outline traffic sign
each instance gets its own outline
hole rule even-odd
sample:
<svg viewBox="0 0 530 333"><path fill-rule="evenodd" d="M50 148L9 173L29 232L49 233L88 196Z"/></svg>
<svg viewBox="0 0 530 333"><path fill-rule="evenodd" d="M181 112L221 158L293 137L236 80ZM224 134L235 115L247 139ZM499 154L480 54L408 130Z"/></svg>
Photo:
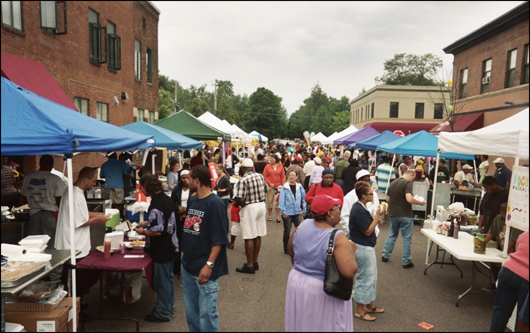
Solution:
<svg viewBox="0 0 530 333"><path fill-rule="evenodd" d="M394 133L401 136L402 137L406 136L405 135L401 130L396 130L392 133Z"/></svg>

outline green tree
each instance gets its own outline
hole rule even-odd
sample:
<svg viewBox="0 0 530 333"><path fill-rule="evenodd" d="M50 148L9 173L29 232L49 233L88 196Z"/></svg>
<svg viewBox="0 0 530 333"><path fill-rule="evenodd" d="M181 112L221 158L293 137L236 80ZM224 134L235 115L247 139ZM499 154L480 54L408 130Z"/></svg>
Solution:
<svg viewBox="0 0 530 333"><path fill-rule="evenodd" d="M160 71L158 77L159 88L173 93L174 92L175 82L175 81L170 79L168 76L162 75L161 76Z"/></svg>
<svg viewBox="0 0 530 333"><path fill-rule="evenodd" d="M279 138L285 135L287 125L286 114L286 110L281 104L282 99L266 88L260 87L255 92L250 95L248 102L248 112L244 113L242 117L244 128L243 128L247 133L255 130L263 134L271 139Z"/></svg>
<svg viewBox="0 0 530 333"><path fill-rule="evenodd" d="M443 61L438 57L430 53L421 56L411 54L401 53L395 55L393 59L386 60L384 64L384 74L380 77L376 77L375 80L376 84L393 85L431 86L439 85L435 78L436 75L443 65Z"/></svg>
<svg viewBox="0 0 530 333"><path fill-rule="evenodd" d="M223 98L220 103L219 107L216 113L217 117L223 120L223 119L227 121L232 124L238 124L239 122L239 116L230 106L228 102L225 98Z"/></svg>
<svg viewBox="0 0 530 333"><path fill-rule="evenodd" d="M333 123L331 127L331 132L339 132L343 130L349 126L350 117L350 113L347 109L346 111L338 112L333 118Z"/></svg>
<svg viewBox="0 0 530 333"><path fill-rule="evenodd" d="M197 117L198 117L210 109L207 103L207 102L197 97L195 98L194 98L192 102L186 111Z"/></svg>
<svg viewBox="0 0 530 333"><path fill-rule="evenodd" d="M158 106L159 120L163 119L169 116L170 114L174 109L174 105L172 93L163 89L159 89L158 96Z"/></svg>

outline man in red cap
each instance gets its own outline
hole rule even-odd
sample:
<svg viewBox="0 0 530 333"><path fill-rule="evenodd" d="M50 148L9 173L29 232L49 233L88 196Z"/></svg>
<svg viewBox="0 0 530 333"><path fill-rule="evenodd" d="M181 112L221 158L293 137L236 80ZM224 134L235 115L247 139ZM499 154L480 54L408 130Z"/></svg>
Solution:
<svg viewBox="0 0 530 333"><path fill-rule="evenodd" d="M286 172L287 176L291 170L295 170L297 177L297 182L303 185L305 179L305 175L301 166L299 165L302 163L302 159L300 157L296 156L293 163L288 168Z"/></svg>

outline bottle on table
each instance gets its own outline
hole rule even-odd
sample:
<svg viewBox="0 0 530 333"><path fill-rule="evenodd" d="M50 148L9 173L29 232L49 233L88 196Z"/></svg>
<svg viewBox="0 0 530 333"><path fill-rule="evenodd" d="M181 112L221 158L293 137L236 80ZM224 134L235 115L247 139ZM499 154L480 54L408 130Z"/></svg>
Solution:
<svg viewBox="0 0 530 333"><path fill-rule="evenodd" d="M104 243L104 258L105 260L109 260L111 257L111 242L110 238L111 237L105 236Z"/></svg>
<svg viewBox="0 0 530 333"><path fill-rule="evenodd" d="M458 222L456 222L456 218L454 224L454 228L453 235L454 239L458 239L458 234L460 227Z"/></svg>

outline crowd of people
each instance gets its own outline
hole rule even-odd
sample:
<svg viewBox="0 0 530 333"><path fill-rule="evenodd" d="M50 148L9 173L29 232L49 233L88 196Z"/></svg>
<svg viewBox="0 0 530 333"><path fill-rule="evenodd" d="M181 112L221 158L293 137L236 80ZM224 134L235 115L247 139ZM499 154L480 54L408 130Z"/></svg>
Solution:
<svg viewBox="0 0 530 333"><path fill-rule="evenodd" d="M412 205L426 205L424 200L413 198L413 180L424 180L433 185L435 170L433 160L346 150L343 154L337 147L305 146L259 146L227 149L224 157L221 147L214 149L208 147L194 155L186 151L182 160L171 159L167 172L167 188L172 194L166 196L164 185L147 165L138 172L140 190L151 199L148 211L148 220L138 225L135 231L146 236L146 251L153 259L154 287L158 295L155 307L144 319L153 322L170 322L175 306L174 276L181 276L186 317L190 331L219 331L219 314L217 309L218 279L228 273L227 249L234 249L236 236L243 238L246 262L234 269L240 274L256 274L259 269L259 255L263 237L267 235L267 222L283 223L283 251L292 259L293 267L288 277L285 310L285 331L353 331L353 317L367 321L376 321L376 315L384 312L383 308L375 305L377 285L377 258L374 250L385 210L379 206L380 194L387 203L390 226L381 259L384 264L389 261L400 231L403 239L402 267L407 270L414 266L411 255L413 218ZM27 199L30 209L30 234L49 234L55 249L69 249L68 197L63 179L53 173L53 157L44 154L40 161L40 170L26 176L20 191ZM493 176L489 176L488 156L482 155L477 177L471 161L461 161L461 171L451 173L444 158L439 160L437 182L450 182L456 187L466 186L483 188L486 193L480 207L479 232L490 231L493 240L501 242L511 172L500 157L494 161L496 168ZM90 225L108 221L105 215L88 211L84 193L96 185L97 177L95 168L83 168L74 183L75 241L82 251L75 259L82 260L90 250ZM99 172L110 191L112 203L123 214L124 199L135 186L136 172L130 155L111 153ZM356 278L351 300L340 300L323 292L326 252L331 233L339 223L342 229L334 235L334 256L338 270L344 278ZM528 294L528 235L523 243L519 232L508 236L513 259L499 271L499 288L512 288L523 292L520 281L515 287L504 282L515 274L525 281ZM11 203L18 191L10 167L2 164L2 201ZM493 327L502 327L506 310L503 305L511 306L513 299L521 301L520 294L507 299L496 298ZM212 187L212 175L206 163L214 163L218 177ZM234 186L231 182L231 175L239 180ZM77 284L78 295L83 295L82 287ZM55 273L65 278L64 270Z"/></svg>

